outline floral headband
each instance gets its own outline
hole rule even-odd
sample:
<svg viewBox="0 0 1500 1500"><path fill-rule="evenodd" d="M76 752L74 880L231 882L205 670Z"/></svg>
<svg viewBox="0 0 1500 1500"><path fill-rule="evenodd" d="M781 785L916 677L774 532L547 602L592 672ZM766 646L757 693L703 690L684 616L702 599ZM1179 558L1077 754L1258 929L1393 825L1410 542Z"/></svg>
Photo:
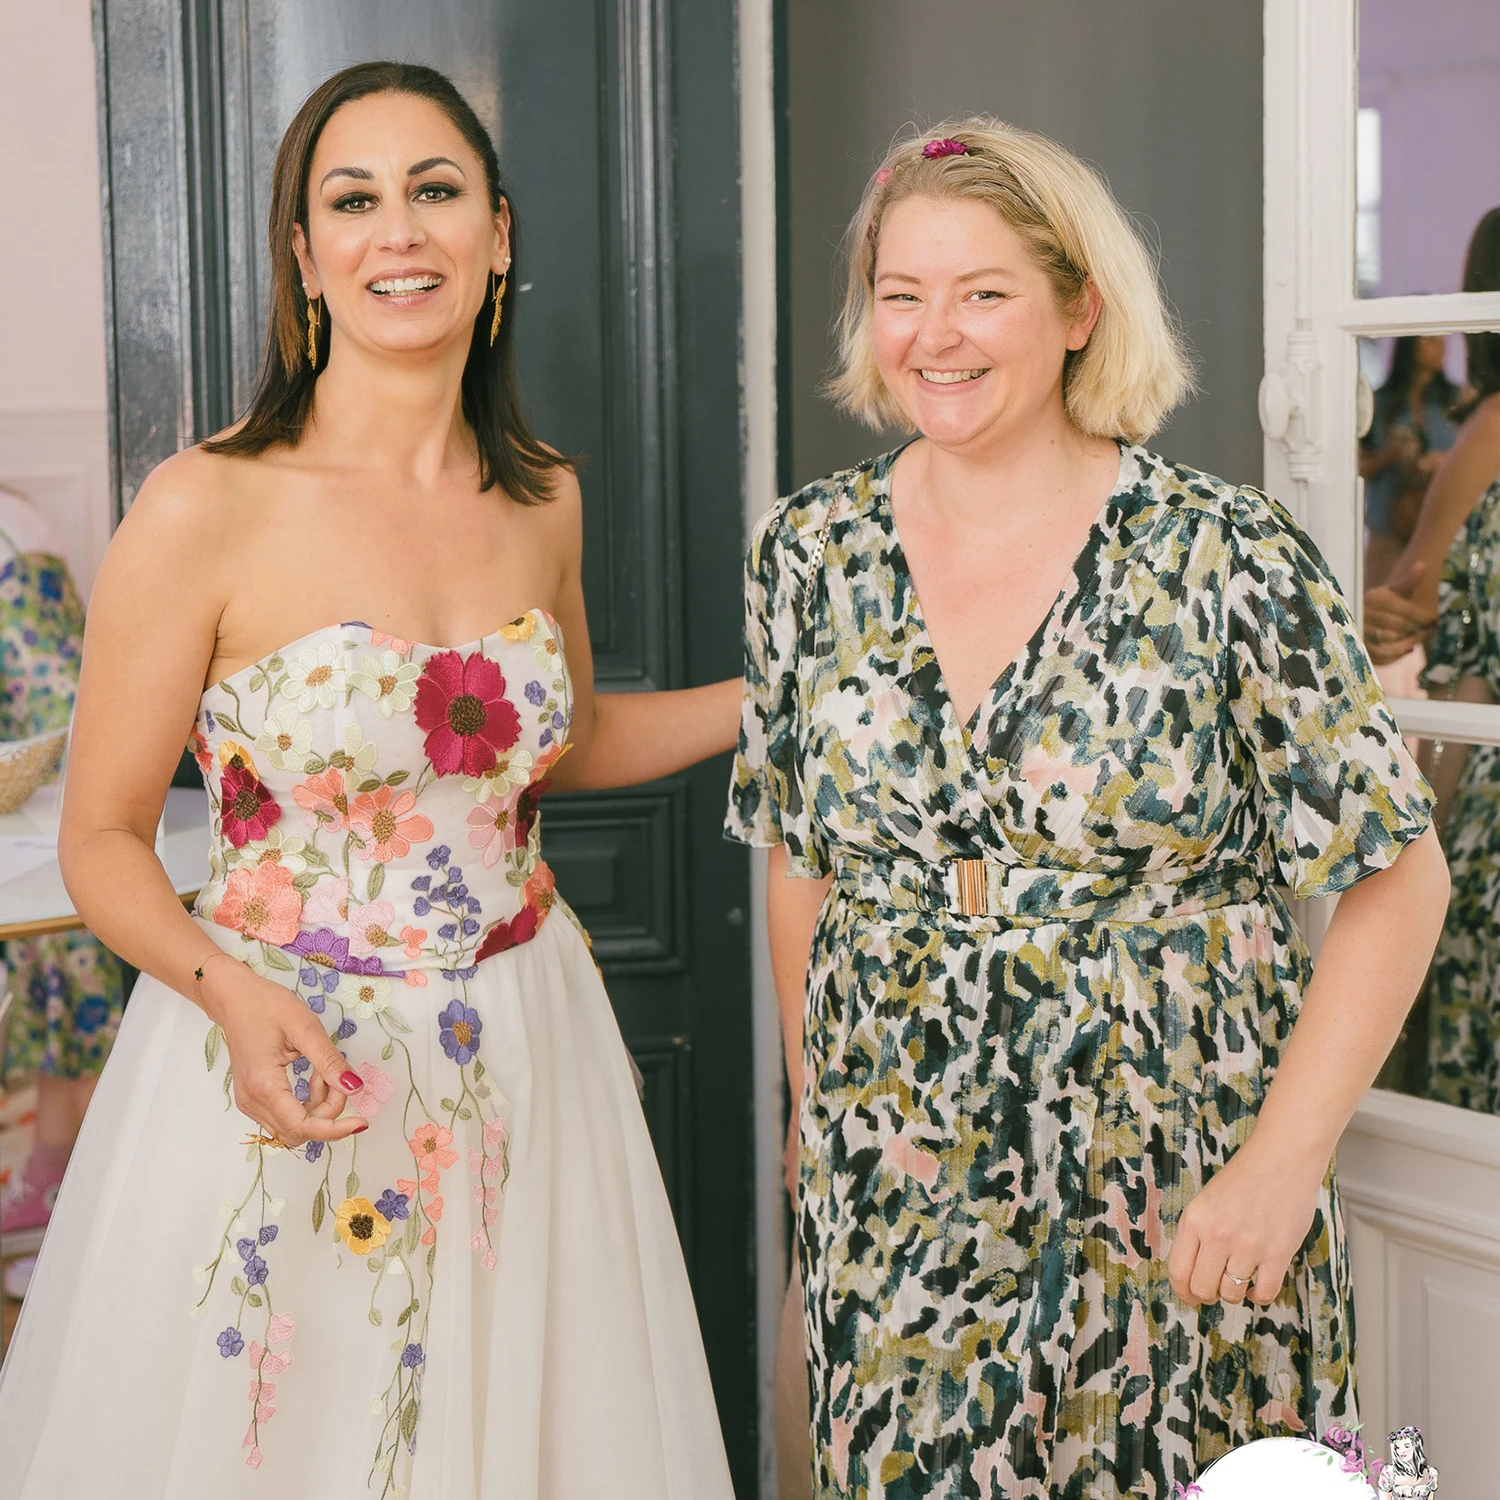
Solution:
<svg viewBox="0 0 1500 1500"><path fill-rule="evenodd" d="M951 156L971 154L971 148L963 142L954 138L942 138L927 141L922 148L921 154L924 159L935 160ZM878 169L874 179L877 186L884 186L894 173L894 168L888 165Z"/></svg>

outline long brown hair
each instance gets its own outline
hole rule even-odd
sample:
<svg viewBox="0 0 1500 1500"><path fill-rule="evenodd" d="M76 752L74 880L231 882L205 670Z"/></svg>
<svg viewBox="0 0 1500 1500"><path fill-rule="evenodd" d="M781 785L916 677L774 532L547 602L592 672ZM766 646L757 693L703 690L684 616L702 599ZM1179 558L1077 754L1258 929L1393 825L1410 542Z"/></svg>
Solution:
<svg viewBox="0 0 1500 1500"><path fill-rule="evenodd" d="M488 340L493 307L487 298L476 318L461 384L461 407L478 443L481 490L498 486L523 505L549 501L556 469L567 464L533 437L522 411L516 385L514 351L516 283L520 254L515 206L503 182L493 143L469 104L445 75L425 65L378 61L352 65L329 78L304 101L282 138L275 162L268 229L271 272L271 310L266 346L249 411L236 431L201 444L210 451L233 456L254 456L276 445L297 446L312 410L317 373L305 360L307 305L292 247L294 225L307 226L308 181L315 147L330 117L345 104L378 93L400 93L428 99L447 115L483 164L491 212L509 202L511 265L502 302L502 323L493 347ZM317 336L318 370L326 366L330 333L327 318Z"/></svg>

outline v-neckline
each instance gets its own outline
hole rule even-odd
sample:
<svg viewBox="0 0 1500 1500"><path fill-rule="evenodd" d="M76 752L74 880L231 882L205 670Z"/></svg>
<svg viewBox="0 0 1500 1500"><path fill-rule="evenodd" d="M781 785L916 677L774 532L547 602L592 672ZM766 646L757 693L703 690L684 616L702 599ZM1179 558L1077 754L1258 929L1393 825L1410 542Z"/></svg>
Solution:
<svg viewBox="0 0 1500 1500"><path fill-rule="evenodd" d="M1080 570L1086 559L1095 554L1108 529L1109 518L1127 489L1126 474L1133 457L1132 446L1120 441L1120 465L1113 487L1097 512L1058 593L1034 630L979 698L969 717L961 721L922 608L919 595L906 556L892 504L892 478L896 462L910 443L888 454L877 492L888 540L890 564L905 596L903 625L917 635L932 663L943 716L957 736L966 755L970 755L984 718L1010 689L1021 668L1037 657L1067 602L1075 596L1081 583Z"/></svg>

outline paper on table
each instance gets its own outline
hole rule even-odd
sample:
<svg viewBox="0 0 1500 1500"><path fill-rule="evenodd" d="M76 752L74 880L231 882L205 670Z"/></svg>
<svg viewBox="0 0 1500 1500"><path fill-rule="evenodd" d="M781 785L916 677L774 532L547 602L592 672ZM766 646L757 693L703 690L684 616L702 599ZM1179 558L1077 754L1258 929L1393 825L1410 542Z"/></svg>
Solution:
<svg viewBox="0 0 1500 1500"><path fill-rule="evenodd" d="M41 836L15 835L0 837L0 884L7 883L57 860L57 840Z"/></svg>

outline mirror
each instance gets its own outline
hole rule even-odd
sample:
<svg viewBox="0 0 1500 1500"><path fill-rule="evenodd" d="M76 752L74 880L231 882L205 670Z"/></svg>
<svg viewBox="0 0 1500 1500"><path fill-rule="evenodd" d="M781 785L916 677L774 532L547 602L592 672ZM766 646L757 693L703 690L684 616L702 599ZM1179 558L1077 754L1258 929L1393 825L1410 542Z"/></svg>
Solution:
<svg viewBox="0 0 1500 1500"><path fill-rule="evenodd" d="M1461 291L1462 249L1475 221L1500 200L1500 154L1493 147L1500 134L1500 8L1485 0L1360 0L1358 15L1359 91L1356 136L1356 292L1361 298Z"/></svg>
<svg viewBox="0 0 1500 1500"><path fill-rule="evenodd" d="M1477 408L1489 348L1475 340L1476 392L1470 381L1465 340L1421 333L1367 343L1361 350L1361 370L1376 372L1367 429L1358 441L1364 502L1365 637L1382 683L1390 696L1500 704L1500 443L1487 466L1462 465L1443 473L1444 460ZM1454 883L1448 914L1423 990L1379 1083L1385 1087L1486 1113L1500 1114L1500 747L1409 738L1408 743L1435 789L1437 824ZM1404 604L1432 622L1408 650L1392 646L1390 627ZM1472 452L1477 423L1464 436Z"/></svg>

